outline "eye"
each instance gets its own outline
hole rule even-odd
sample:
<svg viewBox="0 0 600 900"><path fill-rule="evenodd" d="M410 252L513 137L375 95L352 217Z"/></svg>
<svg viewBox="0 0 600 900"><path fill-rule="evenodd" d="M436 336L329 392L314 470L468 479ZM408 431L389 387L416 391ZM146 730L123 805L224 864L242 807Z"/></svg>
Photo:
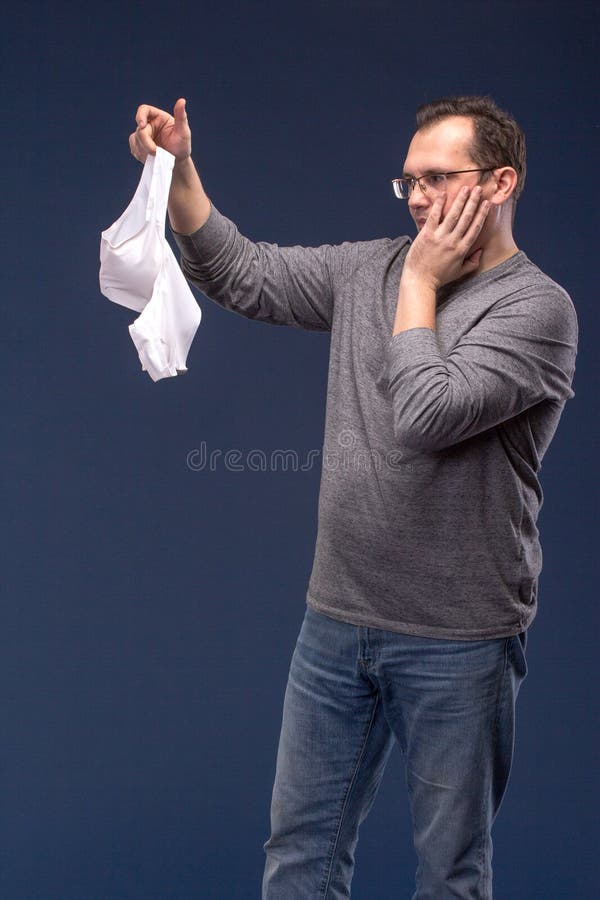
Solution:
<svg viewBox="0 0 600 900"><path fill-rule="evenodd" d="M426 186L434 189L442 187L444 185L446 177L444 174L432 174L425 176L422 180L426 182Z"/></svg>

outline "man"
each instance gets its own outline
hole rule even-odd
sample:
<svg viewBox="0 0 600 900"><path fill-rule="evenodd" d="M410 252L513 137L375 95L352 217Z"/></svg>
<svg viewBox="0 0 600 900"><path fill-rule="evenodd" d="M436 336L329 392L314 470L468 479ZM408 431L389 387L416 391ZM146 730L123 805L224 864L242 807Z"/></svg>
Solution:
<svg viewBox="0 0 600 900"><path fill-rule="evenodd" d="M572 386L578 326L570 298L518 249L511 234L515 205L525 178L525 143L519 126L487 97L441 99L420 109L401 178L393 181L397 197L406 199L419 234L412 243L404 237L313 248L285 248L249 241L209 203L191 159L191 137L183 100L177 101L173 115L141 105L129 147L140 161L159 144L177 157L168 210L187 277L224 307L263 321L332 331L318 536L305 617L292 661L284 708L263 887L263 900L349 898L359 826L371 807L393 744L398 741L404 756L418 863L415 898L492 898L491 829L507 784L513 752L515 700L526 671L526 634L536 612L541 555L536 522L542 496L537 474Z"/></svg>

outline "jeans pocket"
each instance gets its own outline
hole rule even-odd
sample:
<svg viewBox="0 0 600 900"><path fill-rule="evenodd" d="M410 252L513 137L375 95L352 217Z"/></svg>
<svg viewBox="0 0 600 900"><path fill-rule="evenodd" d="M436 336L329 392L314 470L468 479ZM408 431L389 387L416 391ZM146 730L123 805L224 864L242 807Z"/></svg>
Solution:
<svg viewBox="0 0 600 900"><path fill-rule="evenodd" d="M509 660L513 669L521 681L527 676L528 668L526 658L527 630L520 633L509 638L508 651Z"/></svg>

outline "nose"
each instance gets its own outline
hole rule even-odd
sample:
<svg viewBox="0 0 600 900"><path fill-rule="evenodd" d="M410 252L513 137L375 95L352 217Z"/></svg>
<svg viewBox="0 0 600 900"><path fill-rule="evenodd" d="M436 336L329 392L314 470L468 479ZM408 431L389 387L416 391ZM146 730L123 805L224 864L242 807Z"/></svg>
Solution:
<svg viewBox="0 0 600 900"><path fill-rule="evenodd" d="M407 202L410 209L417 209L426 207L429 204L429 200L426 194L421 187L420 183L416 182Z"/></svg>

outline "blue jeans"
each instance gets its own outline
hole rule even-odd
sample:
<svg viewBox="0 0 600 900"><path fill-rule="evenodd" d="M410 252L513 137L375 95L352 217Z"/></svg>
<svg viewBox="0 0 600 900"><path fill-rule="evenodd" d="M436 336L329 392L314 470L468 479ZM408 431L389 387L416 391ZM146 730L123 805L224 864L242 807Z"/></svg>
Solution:
<svg viewBox="0 0 600 900"><path fill-rule="evenodd" d="M395 740L403 751L418 864L414 900L443 900L449 898L488 900L492 897L491 828L507 785L513 755L515 703L519 687L527 672L525 656L526 633L514 637L475 641L440 640L345 624L307 609L292 660L286 693L271 810L271 836L265 845L266 859L262 900L338 900L349 898L359 827L372 806Z"/></svg>

